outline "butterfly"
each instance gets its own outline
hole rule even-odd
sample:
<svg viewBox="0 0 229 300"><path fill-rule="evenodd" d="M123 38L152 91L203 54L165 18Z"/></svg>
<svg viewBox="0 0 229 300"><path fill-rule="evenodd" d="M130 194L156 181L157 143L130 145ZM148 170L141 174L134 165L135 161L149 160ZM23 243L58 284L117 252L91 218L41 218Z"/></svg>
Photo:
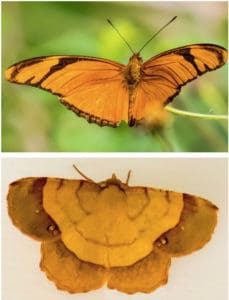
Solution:
<svg viewBox="0 0 229 300"><path fill-rule="evenodd" d="M6 70L6 79L14 83L23 84L33 86L47 91L59 97L61 103L81 117L83 117L90 123L96 123L101 126L108 126L117 127L122 120L132 126L139 124L173 100L173 98L179 94L181 87L190 81L205 73L219 68L225 64L227 60L227 50L220 46L212 44L194 44L176 48L164 52L151 58L144 63L141 57L140 51L164 28L176 18L175 16L171 21L164 26L143 46L139 52L134 53L128 43L126 42L133 53L127 65L122 64L111 60L87 56L73 55L62 55L38 57L24 60L13 65ZM112 23L108 20L110 24L114 27Z"/></svg>

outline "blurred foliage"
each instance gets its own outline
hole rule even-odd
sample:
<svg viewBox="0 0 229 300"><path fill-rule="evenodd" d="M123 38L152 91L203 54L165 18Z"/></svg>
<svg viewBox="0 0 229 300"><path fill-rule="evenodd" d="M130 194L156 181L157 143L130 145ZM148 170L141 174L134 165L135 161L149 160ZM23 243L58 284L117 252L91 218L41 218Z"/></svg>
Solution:
<svg viewBox="0 0 229 300"><path fill-rule="evenodd" d="M63 54L88 55L106 58L126 64L131 54L129 50L110 25L106 22L106 18L111 19L126 39L137 52L149 37L175 15L179 15L177 20L152 41L141 53L144 60L149 58L163 51L176 47L194 43L214 43L226 47L228 38L227 33L227 2L196 2L182 1L177 5L173 2L156 2L2 2L2 35L3 39L2 62L4 71L9 65L27 58L45 55ZM153 132L145 131L141 128L130 128L123 122L118 128L100 127L95 124L90 124L85 120L80 118L60 104L56 96L32 87L16 85L6 81L3 74L2 113L2 151L50 151L77 152L106 151L119 152L204 151L227 151L227 121L211 121L171 115L164 128ZM177 108L192 112L220 114L227 114L227 67L222 68L207 74L184 87L181 93L174 101L172 105Z"/></svg>

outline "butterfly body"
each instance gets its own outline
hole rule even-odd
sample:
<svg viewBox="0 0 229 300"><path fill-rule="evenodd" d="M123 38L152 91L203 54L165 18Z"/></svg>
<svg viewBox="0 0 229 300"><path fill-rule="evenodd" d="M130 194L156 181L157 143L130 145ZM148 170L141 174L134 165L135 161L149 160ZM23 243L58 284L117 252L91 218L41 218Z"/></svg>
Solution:
<svg viewBox="0 0 229 300"><path fill-rule="evenodd" d="M125 81L128 85L129 89L136 86L139 81L140 81L141 77L142 67L143 63L142 59L139 54L134 54L130 59L128 64L125 69L124 73Z"/></svg>
<svg viewBox="0 0 229 300"><path fill-rule="evenodd" d="M166 51L149 59L143 63L140 53L133 54L127 65L105 59L85 56L50 56L28 59L13 65L6 70L6 78L10 81L15 83L31 85L45 90L59 96L62 103L78 115L85 118L89 122L96 123L101 126L108 126L117 127L122 120L126 122L129 126L133 126L144 121L153 116L155 112L159 111L177 95L179 94L181 87L190 81L205 73L216 69L224 65L227 60L227 50L220 46L212 44L193 44Z"/></svg>
<svg viewBox="0 0 229 300"><path fill-rule="evenodd" d="M137 86L141 80L142 75L142 71L143 61L139 54L133 54L133 56L129 59L129 63L125 66L124 73L124 85L127 87L129 95L128 112L128 125L130 126L134 126L135 124L135 120L133 117L132 110L134 106L135 100L135 93Z"/></svg>

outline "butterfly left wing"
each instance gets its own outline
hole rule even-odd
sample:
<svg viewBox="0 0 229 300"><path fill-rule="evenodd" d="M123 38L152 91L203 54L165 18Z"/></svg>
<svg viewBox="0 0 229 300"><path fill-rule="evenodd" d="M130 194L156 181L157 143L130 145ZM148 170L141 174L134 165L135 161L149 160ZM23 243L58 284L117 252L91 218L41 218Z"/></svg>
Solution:
<svg viewBox="0 0 229 300"><path fill-rule="evenodd" d="M164 52L150 59L143 64L141 80L135 92L135 102L132 111L132 124L136 123L139 121L152 114L153 111L159 109L171 101L175 96L179 94L181 87L190 81L207 72L219 68L225 64L227 60L227 51L225 48L211 44L196 44L177 48Z"/></svg>
<svg viewBox="0 0 229 300"><path fill-rule="evenodd" d="M107 125L115 127L123 120L127 121L128 109L128 90L123 83L123 73L124 65L108 60L91 57L81 56L48 56L29 59L18 63L10 67L6 72L6 78L10 81L16 83L34 86L45 90L57 95L61 98L61 102L80 116L84 117L90 122L96 123L102 126Z"/></svg>

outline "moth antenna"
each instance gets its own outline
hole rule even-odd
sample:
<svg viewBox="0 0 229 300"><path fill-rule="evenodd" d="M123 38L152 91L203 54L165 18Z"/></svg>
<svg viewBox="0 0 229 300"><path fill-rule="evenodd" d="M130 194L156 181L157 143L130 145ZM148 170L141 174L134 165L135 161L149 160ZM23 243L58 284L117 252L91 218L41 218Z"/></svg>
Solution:
<svg viewBox="0 0 229 300"><path fill-rule="evenodd" d="M127 178L125 184L128 185L131 173L131 170L129 170L127 176Z"/></svg>
<svg viewBox="0 0 229 300"><path fill-rule="evenodd" d="M159 30L146 42L138 52L139 54L143 49L144 48L149 44L147 43L150 43L152 39L156 37L161 31L171 23L178 17L176 16L174 17L167 23Z"/></svg>
<svg viewBox="0 0 229 300"><path fill-rule="evenodd" d="M95 181L88 177L83 173L73 164L73 168L84 178L89 181L95 183Z"/></svg>
<svg viewBox="0 0 229 300"><path fill-rule="evenodd" d="M111 21L112 20L107 19L107 22L110 24L120 37L125 43L133 54L135 54L135 53L130 45L126 40L121 34L119 31L114 25Z"/></svg>

